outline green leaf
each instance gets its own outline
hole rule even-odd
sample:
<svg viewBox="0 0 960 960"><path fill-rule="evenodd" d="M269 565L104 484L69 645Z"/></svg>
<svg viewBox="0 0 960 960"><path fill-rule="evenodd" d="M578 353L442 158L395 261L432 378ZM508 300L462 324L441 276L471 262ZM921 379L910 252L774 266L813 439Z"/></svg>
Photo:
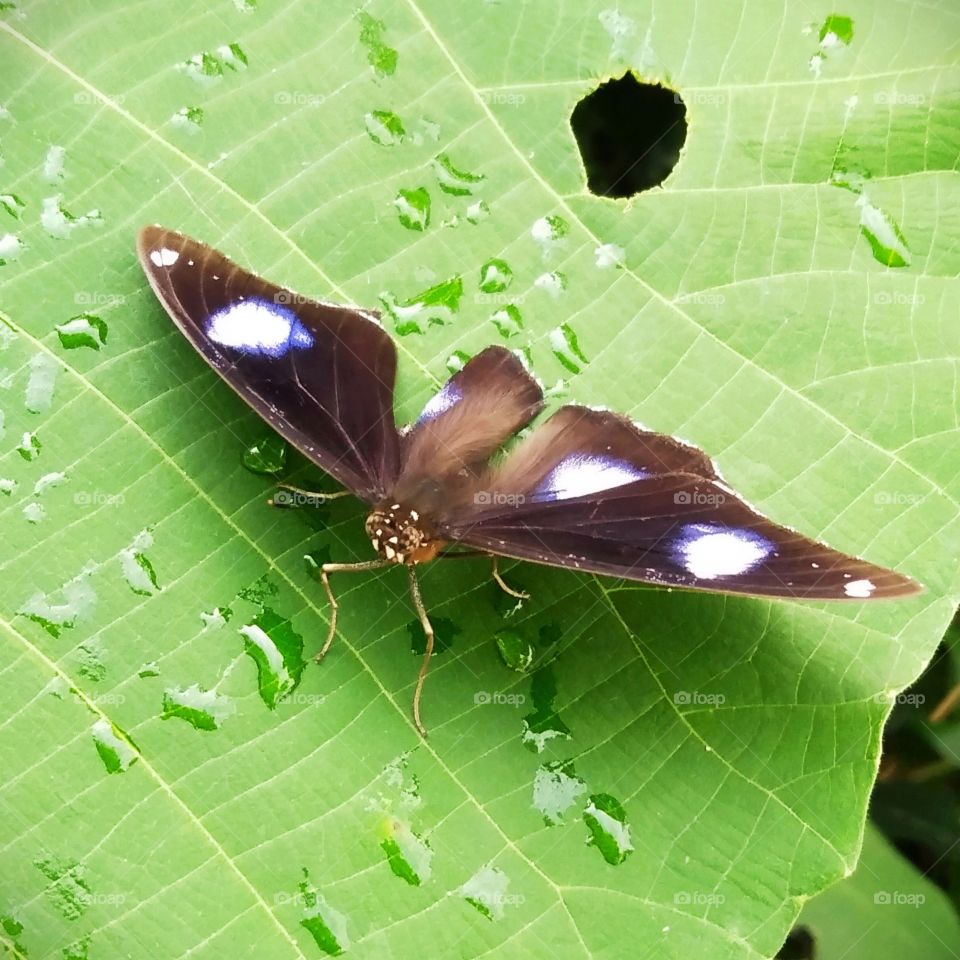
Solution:
<svg viewBox="0 0 960 960"><path fill-rule="evenodd" d="M859 863L854 873L805 905L798 921L814 935L817 960L874 960L878 957L921 956L930 960L953 960L960 949L960 923L947 896L896 851L875 827L868 826Z"/></svg>
<svg viewBox="0 0 960 960"><path fill-rule="evenodd" d="M763 1L740 18L719 0L696 5L504 3L453 5L436 0L227 2L104 3L0 5L0 508L1 944L23 956L356 957L645 955L750 960L775 954L804 901L854 869L890 704L927 663L958 602L960 541L956 282L960 87L953 43L959 17L949 6L861 2L821 11ZM414 619L401 570L332 578L340 612L336 642L317 666L331 613L315 565L372 558L360 503L334 499L320 511L269 509L275 483L243 466L265 426L196 354L158 305L135 260L135 230L152 221L187 231L294 291L382 310L399 349L398 422L410 422L452 369L503 336L560 401L610 407L711 451L729 484L776 520L919 578L927 592L902 603L828 606L670 592L523 564L503 572L532 595L521 607L491 584L486 562L434 563L423 568L423 596L453 645L435 660L424 690L425 742L413 728L409 709L420 660L406 628ZM623 202L590 196L569 119L579 99L627 70L676 90L686 104L687 140L677 165L660 187Z"/></svg>

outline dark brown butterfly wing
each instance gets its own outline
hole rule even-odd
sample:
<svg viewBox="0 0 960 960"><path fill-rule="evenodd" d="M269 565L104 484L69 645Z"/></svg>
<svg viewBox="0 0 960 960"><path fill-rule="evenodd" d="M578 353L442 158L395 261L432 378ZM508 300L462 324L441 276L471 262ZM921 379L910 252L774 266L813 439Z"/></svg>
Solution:
<svg viewBox="0 0 960 960"><path fill-rule="evenodd" d="M246 271L209 246L178 233L156 226L142 228L137 241L140 261L152 287L174 322L213 368L269 425L356 495L369 502L380 501L394 485L399 467L399 439L394 421L393 398L396 370L396 349L389 335L378 326L375 314L304 298Z"/></svg>
<svg viewBox="0 0 960 960"><path fill-rule="evenodd" d="M700 451L665 436L643 431L616 414L569 406L558 411L479 480L474 500L464 499L459 516L446 518L439 535L504 556L664 585L723 592L808 599L855 599L904 596L918 592L920 586L905 576L846 555L774 523L752 509L718 479L712 463Z"/></svg>
<svg viewBox="0 0 960 960"><path fill-rule="evenodd" d="M417 421L403 434L400 475L390 495L400 502L415 502L423 512L438 518L457 510L460 497L465 493L472 495L476 478L484 471L490 456L537 415L543 404L542 390L515 354L502 347L492 345L473 357L427 404Z"/></svg>

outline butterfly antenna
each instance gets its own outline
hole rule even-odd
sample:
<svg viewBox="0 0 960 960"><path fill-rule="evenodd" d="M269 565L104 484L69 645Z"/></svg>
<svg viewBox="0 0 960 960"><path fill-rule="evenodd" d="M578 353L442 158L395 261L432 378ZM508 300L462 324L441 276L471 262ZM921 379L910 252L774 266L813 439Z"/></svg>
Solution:
<svg viewBox="0 0 960 960"><path fill-rule="evenodd" d="M506 593L511 596L520 600L524 600L529 599L530 594L524 591L519 591L512 588L504 581L499 571L499 558L495 553L492 557L492 577L499 587Z"/></svg>
<svg viewBox="0 0 960 960"><path fill-rule="evenodd" d="M421 720L420 713L420 703L422 690L434 644L434 632L422 600L419 584L415 571L415 567L411 564L408 568L410 592L412 600L426 638L426 644L413 699L413 713L415 725L421 736L426 737L426 730Z"/></svg>
<svg viewBox="0 0 960 960"><path fill-rule="evenodd" d="M388 565L389 561L379 559L370 561L354 563L325 563L320 568L320 580L323 586L330 605L330 616L328 633L324 645L314 659L319 663L324 657L332 644L336 631L338 608L338 603L333 593L329 580L329 574L340 572L361 572L379 569Z"/></svg>

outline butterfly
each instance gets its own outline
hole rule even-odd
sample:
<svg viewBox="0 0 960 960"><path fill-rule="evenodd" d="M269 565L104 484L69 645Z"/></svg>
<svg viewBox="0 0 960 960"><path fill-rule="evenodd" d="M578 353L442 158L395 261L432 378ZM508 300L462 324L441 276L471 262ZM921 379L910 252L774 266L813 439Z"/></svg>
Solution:
<svg viewBox="0 0 960 960"><path fill-rule="evenodd" d="M435 638L416 576L416 566L439 557L488 554L494 558L493 578L509 593L523 597L504 582L495 565L498 556L676 588L791 599L860 601L909 596L923 588L911 578L842 553L769 520L747 505L722 479L703 451L666 435L646 430L618 413L565 404L503 452L504 445L531 424L544 407L543 389L516 354L498 345L478 352L430 399L415 422L398 430L393 412L397 349L373 311L305 298L244 269L207 244L159 226L145 226L138 235L138 255L152 289L177 326L208 363L279 434L370 508L365 527L376 557L362 562L322 564L318 573L330 605L329 630L318 659L328 651L336 631L338 605L330 585L330 574L405 566L411 597L427 640L413 700L414 723L423 735L419 701Z"/></svg>

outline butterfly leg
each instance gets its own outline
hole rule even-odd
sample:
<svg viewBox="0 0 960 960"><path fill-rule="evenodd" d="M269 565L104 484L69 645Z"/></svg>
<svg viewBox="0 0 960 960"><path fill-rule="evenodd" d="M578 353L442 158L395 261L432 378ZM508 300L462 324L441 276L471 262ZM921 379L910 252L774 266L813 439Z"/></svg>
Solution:
<svg viewBox="0 0 960 960"><path fill-rule="evenodd" d="M421 720L420 713L420 701L423 686L434 644L434 632L423 603L414 566L410 564L408 568L411 597L425 635L426 641L425 649L416 685L413 701L413 714L415 725L421 736L426 737L426 730Z"/></svg>
<svg viewBox="0 0 960 960"><path fill-rule="evenodd" d="M499 557L493 553L492 558L492 576L494 580L501 589L509 595L520 600L529 599L529 592L515 590L508 585L503 579L499 571Z"/></svg>
<svg viewBox="0 0 960 960"><path fill-rule="evenodd" d="M286 483L277 483L277 493L267 503L272 506L287 507L294 507L302 505L311 505L316 506L321 505L328 500L337 499L344 496L350 495L350 491L344 490L331 493L311 491Z"/></svg>
<svg viewBox="0 0 960 960"><path fill-rule="evenodd" d="M387 560L374 560L357 563L325 563L320 568L320 580L323 586L330 605L330 617L328 633L324 645L314 658L316 662L320 662L328 651L335 637L338 609L338 603L331 588L328 574L340 572L361 572L379 569L390 564Z"/></svg>

